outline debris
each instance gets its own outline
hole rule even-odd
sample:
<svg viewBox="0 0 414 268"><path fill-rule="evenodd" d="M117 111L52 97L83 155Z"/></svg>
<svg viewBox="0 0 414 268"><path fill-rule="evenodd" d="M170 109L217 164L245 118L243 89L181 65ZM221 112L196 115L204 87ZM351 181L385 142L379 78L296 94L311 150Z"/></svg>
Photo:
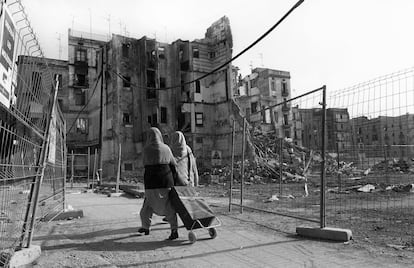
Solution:
<svg viewBox="0 0 414 268"><path fill-rule="evenodd" d="M274 195L273 195L269 198L263 201L263 202L267 203L275 201L278 201L279 199L276 194Z"/></svg>
<svg viewBox="0 0 414 268"><path fill-rule="evenodd" d="M360 192L364 192L366 193L371 192L375 190L375 186L371 184L367 184L367 185L361 187L356 190Z"/></svg>
<svg viewBox="0 0 414 268"><path fill-rule="evenodd" d="M397 250L402 250L408 247L405 246L403 245L387 244L387 245L387 246L393 248Z"/></svg>

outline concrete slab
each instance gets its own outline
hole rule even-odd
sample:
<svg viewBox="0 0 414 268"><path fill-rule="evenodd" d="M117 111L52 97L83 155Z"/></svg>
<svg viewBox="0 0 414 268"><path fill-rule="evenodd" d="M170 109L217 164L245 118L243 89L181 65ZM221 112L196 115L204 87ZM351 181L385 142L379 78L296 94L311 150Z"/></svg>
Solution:
<svg viewBox="0 0 414 268"><path fill-rule="evenodd" d="M15 268L24 267L32 263L40 257L41 253L41 247L37 245L33 245L28 248L24 248L20 250L15 252L12 256L10 260L9 267L11 268Z"/></svg>
<svg viewBox="0 0 414 268"><path fill-rule="evenodd" d="M335 228L327 227L323 228L305 227L297 227L296 229L296 233L301 236L326 240L340 241L344 242L348 241L352 239L352 231L348 229Z"/></svg>
<svg viewBox="0 0 414 268"><path fill-rule="evenodd" d="M119 197L123 195L125 193L121 192L117 192L119 193L110 193L109 192L108 197Z"/></svg>

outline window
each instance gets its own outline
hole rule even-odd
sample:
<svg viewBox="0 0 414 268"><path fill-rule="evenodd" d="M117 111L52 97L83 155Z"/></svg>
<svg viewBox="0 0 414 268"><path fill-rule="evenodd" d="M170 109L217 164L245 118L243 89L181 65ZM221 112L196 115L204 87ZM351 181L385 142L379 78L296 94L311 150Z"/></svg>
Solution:
<svg viewBox="0 0 414 268"><path fill-rule="evenodd" d="M62 75L60 74L54 74L53 79L53 85L55 85L56 81L57 79L58 81L58 89L61 89L62 87Z"/></svg>
<svg viewBox="0 0 414 268"><path fill-rule="evenodd" d="M195 113L196 125L197 126L203 126L203 113Z"/></svg>
<svg viewBox="0 0 414 268"><path fill-rule="evenodd" d="M286 114L283 115L284 119L284 125L289 125L288 115Z"/></svg>
<svg viewBox="0 0 414 268"><path fill-rule="evenodd" d="M214 59L216 57L216 53L213 51L214 52L209 52L209 57L210 59Z"/></svg>
<svg viewBox="0 0 414 268"><path fill-rule="evenodd" d="M195 92L197 93L201 93L201 89L200 82L198 79L195 83L196 87Z"/></svg>
<svg viewBox="0 0 414 268"><path fill-rule="evenodd" d="M124 170L127 171L132 171L133 169L133 164L131 163L124 163Z"/></svg>
<svg viewBox="0 0 414 268"><path fill-rule="evenodd" d="M126 126L127 125L131 124L131 118L129 113L123 113L123 122Z"/></svg>
<svg viewBox="0 0 414 268"><path fill-rule="evenodd" d="M286 95L287 93L288 95L287 83L284 79L282 82L282 94Z"/></svg>
<svg viewBox="0 0 414 268"><path fill-rule="evenodd" d="M155 99L156 97L156 90L154 89L147 89L147 99Z"/></svg>
<svg viewBox="0 0 414 268"><path fill-rule="evenodd" d="M87 79L85 74L81 74L77 73L76 75L75 73L75 86L81 86L85 87L89 84L87 84Z"/></svg>
<svg viewBox="0 0 414 268"><path fill-rule="evenodd" d="M274 117L275 123L278 123L278 112L274 112Z"/></svg>
<svg viewBox="0 0 414 268"><path fill-rule="evenodd" d="M165 88L166 86L166 78L164 77L160 77L160 88Z"/></svg>
<svg viewBox="0 0 414 268"><path fill-rule="evenodd" d="M75 101L75 105L82 106L80 105L85 105L86 101L86 96L85 92L81 89L74 89L74 95Z"/></svg>
<svg viewBox="0 0 414 268"><path fill-rule="evenodd" d="M123 87L126 88L130 88L131 86L131 77L127 76L121 76L123 77L122 81L123 79Z"/></svg>
<svg viewBox="0 0 414 268"><path fill-rule="evenodd" d="M271 91L274 92L276 91L276 81L275 80L271 80Z"/></svg>
<svg viewBox="0 0 414 268"><path fill-rule="evenodd" d="M155 88L156 87L155 76L155 71L151 70L147 70L146 72L147 76L147 87Z"/></svg>
<svg viewBox="0 0 414 268"><path fill-rule="evenodd" d="M251 88L257 87L257 80L256 79L252 79L251 82Z"/></svg>
<svg viewBox="0 0 414 268"><path fill-rule="evenodd" d="M252 102L251 105L251 113L253 113L257 112L257 102Z"/></svg>
<svg viewBox="0 0 414 268"><path fill-rule="evenodd" d="M203 142L203 137L196 137L195 142L196 140L196 143L202 144Z"/></svg>
<svg viewBox="0 0 414 268"><path fill-rule="evenodd" d="M148 116L148 122L152 127L157 126L157 114L155 113L153 114Z"/></svg>
<svg viewBox="0 0 414 268"><path fill-rule="evenodd" d="M199 51L198 47L194 47L193 50L193 57L195 58L199 58Z"/></svg>
<svg viewBox="0 0 414 268"><path fill-rule="evenodd" d="M165 107L161 107L161 123L167 123L167 108Z"/></svg>
<svg viewBox="0 0 414 268"><path fill-rule="evenodd" d="M122 44L122 56L127 58L128 56L129 58L129 54L130 44L128 43L124 43L126 44Z"/></svg>
<svg viewBox="0 0 414 268"><path fill-rule="evenodd" d="M163 47L159 47L158 50L158 55L159 59L165 59L165 48Z"/></svg>
<svg viewBox="0 0 414 268"><path fill-rule="evenodd" d="M86 50L82 49L78 49L76 52L76 62L86 62L87 60L87 56L86 58L87 53Z"/></svg>
<svg viewBox="0 0 414 268"><path fill-rule="evenodd" d="M77 118L76 121L76 131L84 134L87 133L87 119L85 118Z"/></svg>

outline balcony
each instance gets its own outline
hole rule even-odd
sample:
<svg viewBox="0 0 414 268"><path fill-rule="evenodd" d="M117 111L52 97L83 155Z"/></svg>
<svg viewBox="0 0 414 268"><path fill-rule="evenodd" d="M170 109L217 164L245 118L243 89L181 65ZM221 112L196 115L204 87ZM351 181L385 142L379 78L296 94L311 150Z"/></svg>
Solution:
<svg viewBox="0 0 414 268"><path fill-rule="evenodd" d="M288 90L282 90L282 94L281 92L282 97L288 97L289 95L289 94Z"/></svg>

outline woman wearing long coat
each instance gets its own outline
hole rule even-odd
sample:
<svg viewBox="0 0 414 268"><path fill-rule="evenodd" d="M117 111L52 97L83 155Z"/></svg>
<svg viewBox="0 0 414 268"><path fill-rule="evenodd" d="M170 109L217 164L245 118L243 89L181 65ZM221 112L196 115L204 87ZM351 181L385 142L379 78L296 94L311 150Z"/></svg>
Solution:
<svg viewBox="0 0 414 268"><path fill-rule="evenodd" d="M166 220L170 223L171 229L171 234L168 239L173 240L178 238L178 226L176 213L171 204L169 197L169 193L174 184L173 174L176 164L174 157L170 149L163 141L162 135L158 128L153 127L148 130L146 144L143 151L143 163L145 170L144 175L145 199L140 214L142 225L138 232L148 235L150 231L151 220L153 213L161 216L165 216Z"/></svg>
<svg viewBox="0 0 414 268"><path fill-rule="evenodd" d="M176 167L178 180L180 185L198 186L199 180L197 166L195 158L191 149L187 144L184 136L182 132L176 131L171 135L170 140L170 147L175 158L177 165Z"/></svg>

